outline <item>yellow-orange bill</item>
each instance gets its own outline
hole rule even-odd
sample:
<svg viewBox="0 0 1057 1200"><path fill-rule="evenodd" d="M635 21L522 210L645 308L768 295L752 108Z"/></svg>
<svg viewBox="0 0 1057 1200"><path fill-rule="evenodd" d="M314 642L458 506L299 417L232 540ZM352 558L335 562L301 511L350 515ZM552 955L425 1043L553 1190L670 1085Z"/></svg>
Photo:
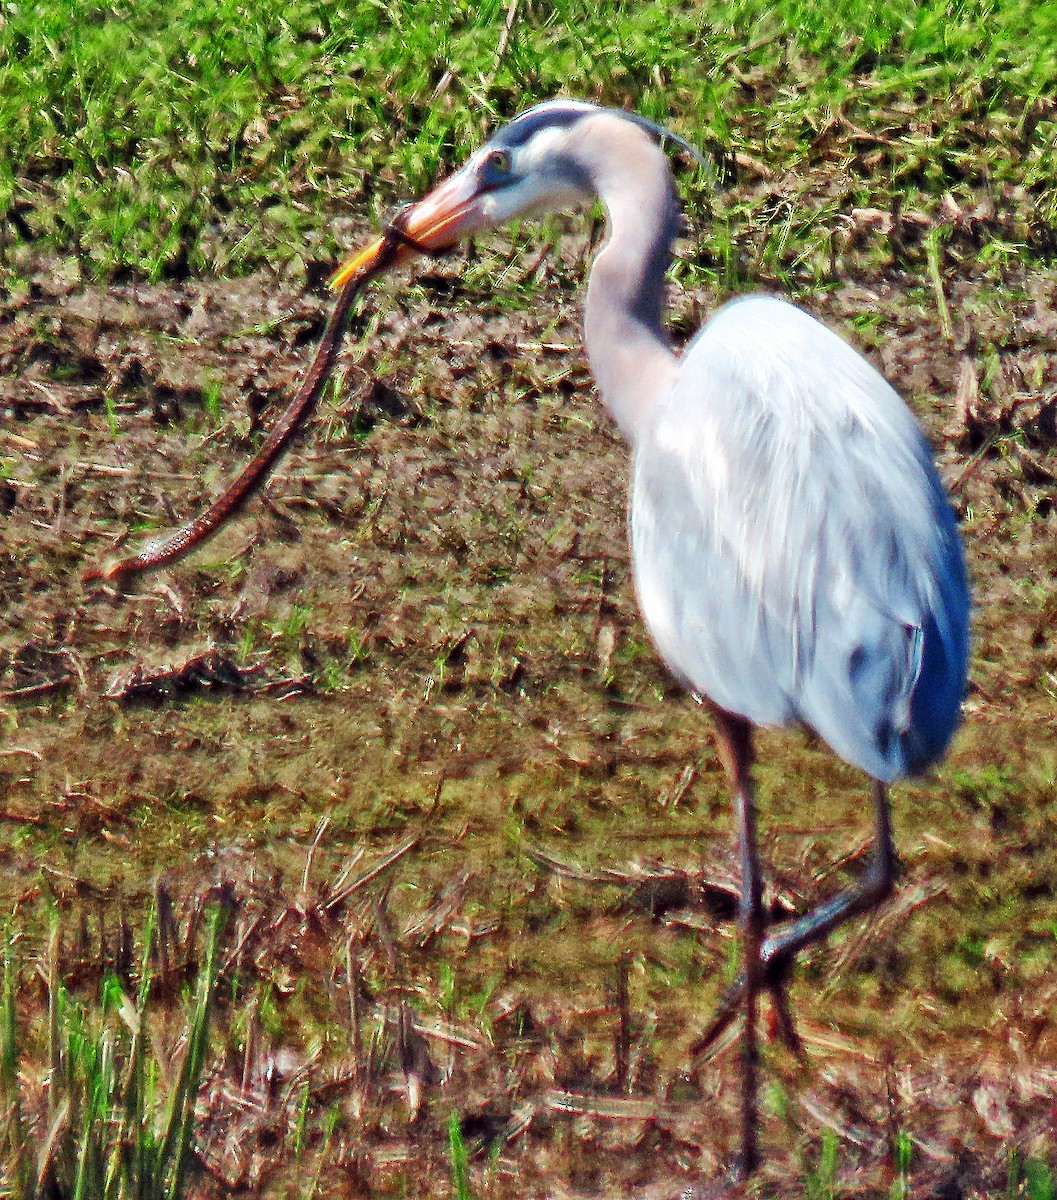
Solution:
<svg viewBox="0 0 1057 1200"><path fill-rule="evenodd" d="M394 258L385 260L387 266L397 265L415 251L428 252L444 250L483 224L474 175L459 172L403 213L400 228L412 244L401 243ZM392 248L385 237L375 240L340 267L329 279L329 288L337 292L354 276L364 269L369 270L387 245Z"/></svg>
<svg viewBox="0 0 1057 1200"><path fill-rule="evenodd" d="M362 269L368 266L377 258L385 244L385 239L377 238L370 244L344 263L329 279L328 284L331 291L338 291L356 274Z"/></svg>

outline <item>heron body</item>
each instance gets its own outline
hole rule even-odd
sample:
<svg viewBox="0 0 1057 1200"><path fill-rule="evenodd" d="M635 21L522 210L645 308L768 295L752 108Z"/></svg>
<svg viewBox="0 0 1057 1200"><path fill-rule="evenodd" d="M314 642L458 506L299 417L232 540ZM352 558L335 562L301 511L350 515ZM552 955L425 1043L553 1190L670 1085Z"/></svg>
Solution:
<svg viewBox="0 0 1057 1200"><path fill-rule="evenodd" d="M876 907L892 890L896 869L886 785L924 770L942 756L958 722L967 669L970 607L960 538L926 440L904 402L878 372L843 340L805 312L775 297L755 296L728 303L713 316L681 356L673 350L663 325L664 277L679 219L673 179L656 135L667 133L634 114L559 99L530 109L498 132L463 168L409 210L334 278L337 284L399 239L402 255L439 252L467 234L540 209L566 208L599 197L607 213L607 238L592 266L583 321L586 349L601 397L629 443L633 457L630 508L632 562L641 611L659 652L674 674L709 705L715 719L718 749L732 785L743 877L741 906L742 976L722 1004L706 1041L743 1009L741 1166L747 1174L757 1165L757 1002L770 989L786 1040L798 1045L785 996L785 980L794 956L850 917ZM840 756L872 777L876 855L859 881L800 917L768 929L763 910L752 775L754 726L792 724L812 727Z"/></svg>
<svg viewBox="0 0 1057 1200"><path fill-rule="evenodd" d="M687 351L675 382L636 441L631 507L634 572L643 615L663 658L689 688L755 725L805 724L815 730L842 758L886 782L921 771L941 756L957 723L965 673L966 591L958 533L924 439L902 401L881 376L843 341L804 312L775 298L754 297L728 304L712 318Z"/></svg>

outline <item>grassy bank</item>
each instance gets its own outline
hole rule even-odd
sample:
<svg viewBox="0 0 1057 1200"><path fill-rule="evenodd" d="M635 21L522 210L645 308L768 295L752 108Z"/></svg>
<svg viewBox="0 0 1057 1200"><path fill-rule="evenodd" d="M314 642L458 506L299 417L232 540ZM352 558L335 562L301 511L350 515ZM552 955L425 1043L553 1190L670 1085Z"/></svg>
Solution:
<svg viewBox="0 0 1057 1200"><path fill-rule="evenodd" d="M167 278L248 271L267 262L281 269L336 255L341 216L359 226L461 161L489 127L538 100L566 93L637 108L677 129L715 155L733 195L718 202L723 224L710 253L716 268L754 273L819 272L827 265L834 222L857 208L926 215L944 224L971 223L984 262L1022 253L1050 262L1057 251L1057 122L1057 12L1026 0L811 4L802 0L715 0L710 4L656 3L440 3L357 4L303 0L247 6L228 0L151 0L133 5L37 0L5 6L0 25L0 214L7 218L1 253L8 269L42 246L75 259L91 276Z"/></svg>

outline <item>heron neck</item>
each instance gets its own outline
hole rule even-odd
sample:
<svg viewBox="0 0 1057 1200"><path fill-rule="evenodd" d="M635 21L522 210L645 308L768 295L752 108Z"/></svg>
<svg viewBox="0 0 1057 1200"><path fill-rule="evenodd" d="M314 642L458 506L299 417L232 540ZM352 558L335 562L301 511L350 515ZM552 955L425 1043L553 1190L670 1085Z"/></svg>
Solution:
<svg viewBox="0 0 1057 1200"><path fill-rule="evenodd" d="M592 267L586 300L584 338L591 369L604 402L628 441L634 446L658 401L667 393L675 378L677 361L664 330L665 272L669 261L671 245L678 227L679 212L664 154L650 145L656 156L655 161L621 162L615 179L603 172L594 180L607 213L608 236Z"/></svg>

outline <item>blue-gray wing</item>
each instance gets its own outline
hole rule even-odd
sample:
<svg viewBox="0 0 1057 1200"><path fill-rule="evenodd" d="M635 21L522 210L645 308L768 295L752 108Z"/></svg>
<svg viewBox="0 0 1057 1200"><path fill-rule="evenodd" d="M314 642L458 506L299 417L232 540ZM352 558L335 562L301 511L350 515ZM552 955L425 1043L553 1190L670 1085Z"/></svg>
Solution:
<svg viewBox="0 0 1057 1200"><path fill-rule="evenodd" d="M879 373L841 339L803 311L768 296L729 303L714 316L686 353L674 388L636 445L631 502L633 557L639 599L647 626L668 666L693 690L760 725L803 722L819 733L843 758L885 781L922 770L941 756L957 724L968 661L969 600L960 538L926 441L905 404Z"/></svg>

